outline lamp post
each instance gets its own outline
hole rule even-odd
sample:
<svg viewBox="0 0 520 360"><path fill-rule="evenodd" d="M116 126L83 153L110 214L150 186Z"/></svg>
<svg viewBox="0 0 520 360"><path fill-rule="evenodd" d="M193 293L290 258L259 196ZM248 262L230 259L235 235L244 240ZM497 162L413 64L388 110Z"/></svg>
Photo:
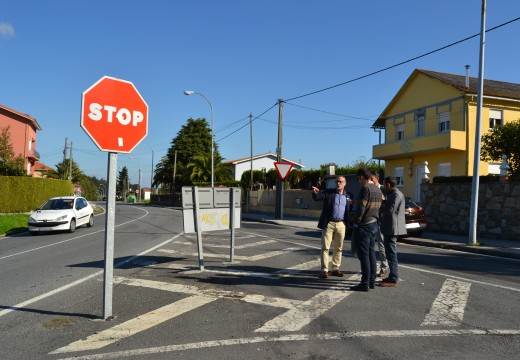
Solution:
<svg viewBox="0 0 520 360"><path fill-rule="evenodd" d="M209 99L204 95L200 93L193 91L186 90L184 93L186 95L190 95L195 94L199 95L205 99L208 103L210 107L211 113L211 186L213 189L214 185L214 114L213 107Z"/></svg>

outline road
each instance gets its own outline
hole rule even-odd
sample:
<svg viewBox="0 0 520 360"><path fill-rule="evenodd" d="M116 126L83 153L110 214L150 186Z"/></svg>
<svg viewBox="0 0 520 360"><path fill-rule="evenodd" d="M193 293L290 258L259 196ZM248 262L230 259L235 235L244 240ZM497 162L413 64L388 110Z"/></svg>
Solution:
<svg viewBox="0 0 520 360"><path fill-rule="evenodd" d="M81 228L72 234L64 233L35 236L24 234L0 239L0 360L47 359L282 359L517 359L520 352L520 262L515 260L400 244L399 251L401 284L395 288L377 288L367 293L350 292L347 288L359 281L359 262L348 255L348 245L345 250L342 268L347 274L342 278L319 279L319 231L244 221L236 232L234 263L229 263L230 231L203 232L204 271L199 270L195 235L182 233L182 213L176 210L134 205L117 205L116 210L113 319L103 320L103 286L104 216L96 216L94 228Z"/></svg>

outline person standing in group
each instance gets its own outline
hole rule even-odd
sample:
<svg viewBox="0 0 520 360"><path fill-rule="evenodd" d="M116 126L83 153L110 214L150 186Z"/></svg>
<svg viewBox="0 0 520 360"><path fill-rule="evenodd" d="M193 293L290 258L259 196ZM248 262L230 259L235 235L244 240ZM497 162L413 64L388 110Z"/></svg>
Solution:
<svg viewBox="0 0 520 360"><path fill-rule="evenodd" d="M395 179L387 176L384 180L384 186L386 193L386 199L381 209L381 231L384 237L384 243L386 251L386 255L389 264L390 272L387 278L382 280L381 286L386 287L396 286L399 280L397 252L397 241L399 236L407 234L405 220L405 198L401 191L397 188Z"/></svg>
<svg viewBox="0 0 520 360"><path fill-rule="evenodd" d="M388 263L386 256L384 241L380 228L380 220L378 223L378 229L376 235L376 241L378 248L378 254L380 263L379 267L380 271L377 276L383 278L387 276L389 272L389 268ZM383 186L379 182L379 173L374 170L370 170L371 178L371 182L378 187L382 191L383 195L382 199L384 204L385 196L385 192Z"/></svg>
<svg viewBox="0 0 520 360"><path fill-rule="evenodd" d="M333 243L332 270L331 276L343 277L343 273L340 271L340 267L342 259L342 252L343 244L348 225L349 213L351 199L345 188L347 184L346 178L342 176L338 176L336 180L336 189L329 189L320 191L317 187L312 186L312 196L315 201L323 201L323 207L318 224L318 228L322 229L321 248L321 269L320 278L328 278L329 255L331 243Z"/></svg>
<svg viewBox="0 0 520 360"><path fill-rule="evenodd" d="M375 287L375 283L377 268L374 248L376 235L378 228L379 213L382 201L382 192L375 184L369 183L370 177L369 169L363 168L358 170L357 174L359 183L361 186L358 199L358 210L354 219L354 229L357 245L357 252L360 263L362 275L361 282L357 285L349 288L355 291L363 291L367 292Z"/></svg>

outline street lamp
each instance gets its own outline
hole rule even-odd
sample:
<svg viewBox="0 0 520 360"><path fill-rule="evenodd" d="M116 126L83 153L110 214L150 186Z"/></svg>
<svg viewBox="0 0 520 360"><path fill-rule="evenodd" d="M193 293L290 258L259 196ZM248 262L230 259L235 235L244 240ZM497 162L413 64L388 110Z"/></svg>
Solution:
<svg viewBox="0 0 520 360"><path fill-rule="evenodd" d="M214 114L213 107L209 99L204 95L200 93L193 91L186 90L184 93L186 95L190 95L195 94L199 95L205 99L208 103L210 107L211 113L211 186L213 189L214 185Z"/></svg>

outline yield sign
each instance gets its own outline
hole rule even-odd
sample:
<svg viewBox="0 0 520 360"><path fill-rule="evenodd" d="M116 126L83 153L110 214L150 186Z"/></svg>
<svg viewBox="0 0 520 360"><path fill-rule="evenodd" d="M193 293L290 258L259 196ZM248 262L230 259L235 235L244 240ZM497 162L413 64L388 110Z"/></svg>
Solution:
<svg viewBox="0 0 520 360"><path fill-rule="evenodd" d="M293 166L293 164L292 163L284 162L274 162L274 164L281 180L284 181L286 177L290 171Z"/></svg>

